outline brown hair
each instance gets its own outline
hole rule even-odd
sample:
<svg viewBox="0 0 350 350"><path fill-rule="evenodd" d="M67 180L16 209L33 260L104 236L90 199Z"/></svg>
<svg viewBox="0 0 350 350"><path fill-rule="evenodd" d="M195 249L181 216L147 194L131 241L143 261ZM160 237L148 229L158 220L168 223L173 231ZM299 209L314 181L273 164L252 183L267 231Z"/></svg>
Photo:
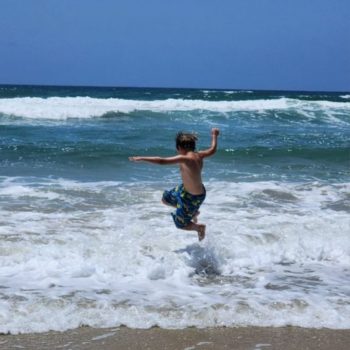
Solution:
<svg viewBox="0 0 350 350"><path fill-rule="evenodd" d="M176 137L176 149L179 149L179 147L187 151L194 151L196 147L196 141L199 139L194 134L188 133L179 132Z"/></svg>

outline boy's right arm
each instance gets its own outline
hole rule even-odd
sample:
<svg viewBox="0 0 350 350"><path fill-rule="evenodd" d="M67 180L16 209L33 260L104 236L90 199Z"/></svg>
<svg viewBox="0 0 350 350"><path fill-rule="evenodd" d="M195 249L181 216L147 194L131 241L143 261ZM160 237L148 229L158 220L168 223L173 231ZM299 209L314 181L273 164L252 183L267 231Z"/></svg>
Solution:
<svg viewBox="0 0 350 350"><path fill-rule="evenodd" d="M213 128L211 131L212 139L210 148L209 148L205 150L201 151L198 152L201 157L203 158L211 156L214 154L215 154L217 147L217 138L219 135L219 129L217 128Z"/></svg>
<svg viewBox="0 0 350 350"><path fill-rule="evenodd" d="M141 156L137 156L129 157L129 160L135 162L145 161L148 162L155 164L164 165L168 165L182 163L186 162L187 158L186 156L180 155L176 155L178 156L168 157L163 157Z"/></svg>

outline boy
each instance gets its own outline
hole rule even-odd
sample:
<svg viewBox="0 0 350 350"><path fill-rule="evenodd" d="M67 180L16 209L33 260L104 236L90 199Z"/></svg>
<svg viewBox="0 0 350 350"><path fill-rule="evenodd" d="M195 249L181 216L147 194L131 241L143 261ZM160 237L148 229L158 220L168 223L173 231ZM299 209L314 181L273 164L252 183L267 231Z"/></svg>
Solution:
<svg viewBox="0 0 350 350"><path fill-rule="evenodd" d="M180 185L169 191L164 191L162 201L164 204L172 206L176 208L176 212L172 214L174 222L177 228L192 231L197 231L199 240L204 240L206 225L197 223L197 217L199 213L198 209L205 199L206 193L205 187L202 183L201 173L203 166L203 159L212 155L216 152L217 146L217 138L219 134L219 129L213 128L211 132L212 139L210 148L199 152L195 152L197 137L192 134L178 132L176 139L176 147L178 154L177 156L163 158L161 157L130 157L129 161L146 161L152 163L163 165L172 164L179 164L183 184Z"/></svg>

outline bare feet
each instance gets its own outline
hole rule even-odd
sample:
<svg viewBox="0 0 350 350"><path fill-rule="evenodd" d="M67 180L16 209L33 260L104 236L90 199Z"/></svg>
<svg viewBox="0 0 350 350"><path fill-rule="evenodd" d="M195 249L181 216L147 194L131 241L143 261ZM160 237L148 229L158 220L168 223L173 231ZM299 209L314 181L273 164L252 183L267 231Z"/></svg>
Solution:
<svg viewBox="0 0 350 350"><path fill-rule="evenodd" d="M197 224L197 229L199 241L202 241L205 237L205 235L206 225L202 224Z"/></svg>
<svg viewBox="0 0 350 350"><path fill-rule="evenodd" d="M183 229L189 231L197 231L198 235L199 241L202 241L205 237L206 225L202 224L194 223L195 222L190 222L187 226L182 228Z"/></svg>

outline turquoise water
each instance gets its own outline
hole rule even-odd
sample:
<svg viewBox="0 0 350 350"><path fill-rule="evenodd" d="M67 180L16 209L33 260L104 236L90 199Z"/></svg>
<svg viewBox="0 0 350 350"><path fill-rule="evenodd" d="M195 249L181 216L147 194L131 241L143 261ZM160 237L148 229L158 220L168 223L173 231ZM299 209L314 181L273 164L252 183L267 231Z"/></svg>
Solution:
<svg viewBox="0 0 350 350"><path fill-rule="evenodd" d="M350 328L350 239L350 93L275 92L162 89L0 86L0 333L36 332L71 329L83 325L102 327L125 325L135 328L161 327L166 328L233 326L284 326ZM199 138L198 150L210 146L210 131L214 126L220 129L219 146L216 155L206 160L203 177L208 195L201 208L199 220L207 225L206 239L199 243L195 233L178 230L173 224L169 209L160 203L163 190L180 182L178 167L128 162L128 156L139 155L169 156L175 154L175 135L179 130L196 132Z"/></svg>
<svg viewBox="0 0 350 350"><path fill-rule="evenodd" d="M208 147L210 143L210 129L215 126L221 129L219 152L205 167L205 177L232 181L271 180L302 181L316 180L329 181L343 181L349 179L350 102L347 94L325 93L229 91L186 90L172 89L147 89L48 87L11 87L0 88L0 174L7 176L51 176L85 180L109 180L126 181L131 178L137 180L168 179L169 170L145 165L141 167L130 164L127 159L129 155L171 155L175 152L174 137L179 130L195 132L199 135L199 150Z"/></svg>

